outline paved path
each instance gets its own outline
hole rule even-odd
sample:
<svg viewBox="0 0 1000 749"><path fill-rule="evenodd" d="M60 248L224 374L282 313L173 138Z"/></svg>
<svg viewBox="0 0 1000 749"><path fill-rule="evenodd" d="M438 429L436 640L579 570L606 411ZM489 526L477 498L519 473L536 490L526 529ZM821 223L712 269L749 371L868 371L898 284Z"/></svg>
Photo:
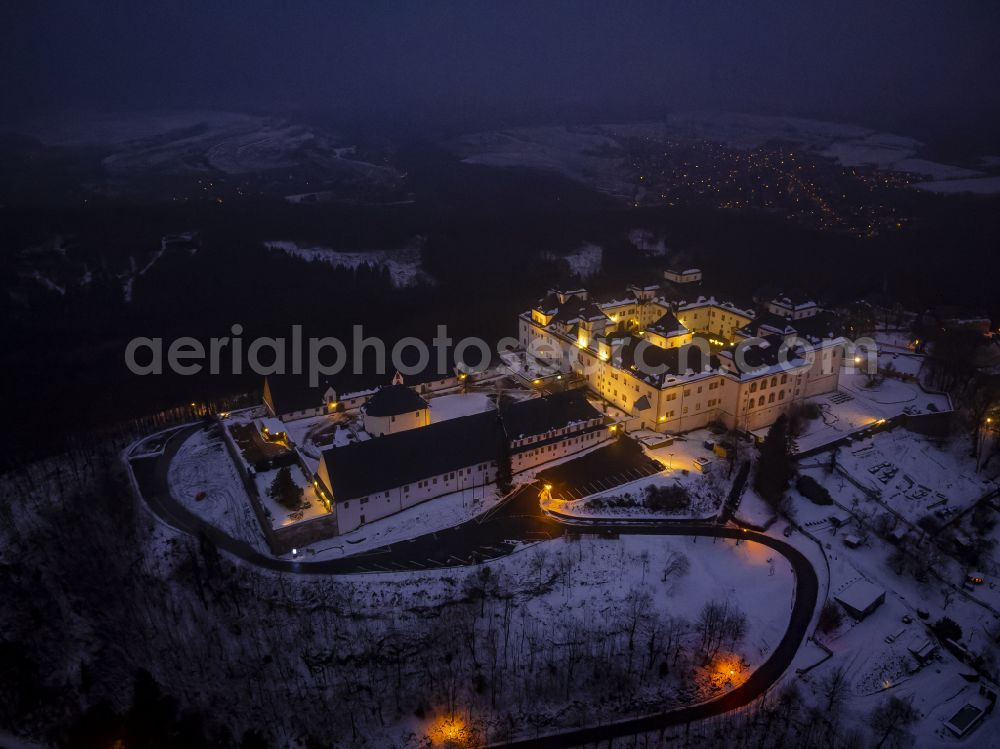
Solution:
<svg viewBox="0 0 1000 749"><path fill-rule="evenodd" d="M766 661L751 674L747 681L717 699L707 702L604 725L584 728L496 745L519 749L559 747L572 747L609 741L617 737L626 737L713 717L746 705L763 695L787 670L806 635L816 607L819 587L817 576L809 560L790 544L763 534L728 526L699 524L674 523L613 523L588 522L579 528L588 532L607 533L694 536L751 540L770 547L790 561L795 575L794 602L788 627L782 639Z"/></svg>
<svg viewBox="0 0 1000 749"><path fill-rule="evenodd" d="M510 553L518 542L558 537L570 529L587 533L689 536L747 540L766 545L789 560L795 574L795 593L789 625L780 643L742 685L711 701L610 724L572 730L503 744L517 749L579 746L654 731L719 715L751 703L766 692L788 668L805 637L816 607L819 587L817 576L808 558L787 542L752 531L713 523L674 521L603 521L579 520L541 512L538 501L538 487L530 483L484 515L455 527L352 556L317 562L282 560L268 556L218 530L186 509L170 495L167 479L169 464L184 440L201 426L181 429L170 438L162 456L129 460L143 499L158 517L182 531L209 538L216 546L250 564L273 570L303 574L336 574L459 566Z"/></svg>
<svg viewBox="0 0 1000 749"><path fill-rule="evenodd" d="M196 537L205 536L217 547L250 564L272 570L305 574L342 574L366 572L413 570L465 566L511 553L519 542L543 540L560 536L564 531L561 524L541 513L538 504L538 486L531 484L523 487L485 514L454 527L349 556L321 561L278 559L260 552L245 542L234 538L189 510L171 495L167 478L170 463L185 440L202 426L196 425L179 430L170 437L161 456L132 458L129 463L142 497L154 514L171 526Z"/></svg>

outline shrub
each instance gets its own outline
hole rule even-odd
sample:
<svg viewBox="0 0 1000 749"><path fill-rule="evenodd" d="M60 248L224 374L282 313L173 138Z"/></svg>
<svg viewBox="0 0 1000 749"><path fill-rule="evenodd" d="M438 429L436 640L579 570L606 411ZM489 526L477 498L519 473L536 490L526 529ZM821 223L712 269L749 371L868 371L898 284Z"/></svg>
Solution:
<svg viewBox="0 0 1000 749"><path fill-rule="evenodd" d="M687 489L680 485L658 486L651 485L645 489L645 504L647 508L656 512L676 512L690 508L690 497Z"/></svg>
<svg viewBox="0 0 1000 749"><path fill-rule="evenodd" d="M942 640L950 639L958 643L962 638L963 632L961 626L951 619L947 617L943 617L936 622L932 627L935 634Z"/></svg>
<svg viewBox="0 0 1000 749"><path fill-rule="evenodd" d="M820 505L830 505L833 503L832 498L828 490L812 477L807 475L801 475L796 482L796 488L798 492L810 500L815 504Z"/></svg>
<svg viewBox="0 0 1000 749"><path fill-rule="evenodd" d="M817 625L819 630L825 633L829 633L837 629L841 624L843 620L843 613L840 607L832 601L827 601L822 608Z"/></svg>

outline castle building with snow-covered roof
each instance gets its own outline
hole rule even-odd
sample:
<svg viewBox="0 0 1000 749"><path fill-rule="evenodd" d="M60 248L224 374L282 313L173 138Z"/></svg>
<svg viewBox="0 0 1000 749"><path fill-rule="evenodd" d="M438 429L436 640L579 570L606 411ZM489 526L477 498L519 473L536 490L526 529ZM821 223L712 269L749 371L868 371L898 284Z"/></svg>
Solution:
<svg viewBox="0 0 1000 749"><path fill-rule="evenodd" d="M717 421L733 429L754 430L768 426L793 405L808 397L836 390L845 349L837 319L803 294L782 292L761 304L740 304L703 290L700 269L667 270L661 283L628 286L623 294L595 298L585 288L553 289L532 308L518 315L519 344L544 364L581 379L592 392L629 415L628 428L682 433Z"/></svg>

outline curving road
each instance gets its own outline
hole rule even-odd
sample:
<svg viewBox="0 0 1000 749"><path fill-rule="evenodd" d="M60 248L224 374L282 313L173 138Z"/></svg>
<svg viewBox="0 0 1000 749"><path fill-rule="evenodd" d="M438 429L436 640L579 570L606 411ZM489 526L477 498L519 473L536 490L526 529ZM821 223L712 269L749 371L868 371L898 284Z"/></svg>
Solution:
<svg viewBox="0 0 1000 749"><path fill-rule="evenodd" d="M272 570L302 574L337 574L463 566L510 553L519 541L558 537L570 529L591 533L689 536L749 540L767 546L788 559L795 575L794 602L789 624L780 643L744 683L714 700L609 724L566 731L497 745L519 749L578 746L657 730L719 715L751 703L765 693L787 670L806 635L817 604L819 585L816 573L806 556L786 542L757 532L716 524L680 521L645 522L625 521L587 521L545 514L539 508L536 485L527 485L484 515L452 528L349 557L316 562L283 560L270 557L225 534L185 508L171 496L166 476L170 463L183 441L201 426L181 429L170 437L161 456L126 459L140 495L152 512L173 527L196 536L207 537L219 548L249 564Z"/></svg>
<svg viewBox="0 0 1000 749"><path fill-rule="evenodd" d="M638 524L576 523L564 519L564 525L583 526L587 531L667 535L697 536L749 540L768 546L789 560L795 574L794 604L788 627L782 639L766 661L756 669L744 683L714 700L627 720L495 745L520 749L580 746L662 729L716 716L749 704L764 694L787 670L806 635L817 604L819 584L814 568L805 555L786 542L755 532L727 526L674 523Z"/></svg>

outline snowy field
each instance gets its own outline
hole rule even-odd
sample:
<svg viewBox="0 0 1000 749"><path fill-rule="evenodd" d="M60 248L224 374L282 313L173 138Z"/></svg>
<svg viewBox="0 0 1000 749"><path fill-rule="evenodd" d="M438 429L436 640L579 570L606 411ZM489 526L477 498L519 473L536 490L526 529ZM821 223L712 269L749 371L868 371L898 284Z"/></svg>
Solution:
<svg viewBox="0 0 1000 749"><path fill-rule="evenodd" d="M536 621L559 638L583 620L617 630L630 607L647 604L655 617L694 623L707 602L724 601L747 615L747 633L734 652L720 652L708 666L695 665L693 679L682 687L672 680L653 680L639 691L600 705L588 704L582 676L575 709L545 716L552 727L581 720L589 724L625 716L628 703L639 709L662 709L678 703L709 699L739 683L767 658L786 630L793 600L794 575L788 562L768 548L752 542L681 537L623 536L617 541L586 539L574 542L561 539L542 543L491 563L491 578L506 591L513 591L516 614L512 620L510 642L524 641ZM418 573L374 574L351 578L352 598L363 606L358 613L381 617L389 609L403 612L441 608L463 594L463 579L453 569ZM394 746L418 746L424 734L431 732L439 715L430 715L423 721L408 717L402 725L386 727L393 736L414 732L413 740L393 742ZM565 571L560 584L538 586L555 568ZM686 570L663 574L666 568L676 569L678 559L685 559ZM647 593L648 603L636 604Z"/></svg>
<svg viewBox="0 0 1000 749"><path fill-rule="evenodd" d="M252 509L243 483L235 467L217 428L199 430L182 444L170 465L168 475L171 496L189 510L234 538L248 543L260 552L269 553L260 526Z"/></svg>
<svg viewBox="0 0 1000 749"><path fill-rule="evenodd" d="M881 169L922 175L932 180L917 184L921 188L953 192L966 191L995 192L1000 178L976 177L982 173L962 167L935 162L919 157L924 144L911 137L881 132L853 125L790 117L749 115L736 113L711 113L688 112L671 114L661 122L587 125L569 128L560 126L521 128L464 135L451 145L466 162L499 167L526 167L559 173L613 195L631 196L632 185L625 143L633 138L654 141L711 141L736 149L750 150L775 142L787 143L832 159L844 166L873 166Z"/></svg>
<svg viewBox="0 0 1000 749"><path fill-rule="evenodd" d="M365 265L374 268L387 268L394 286L401 288L432 283L432 278L421 269L421 249L419 243L408 247L393 249L369 250L353 250L335 249L323 246L306 246L294 241L281 240L264 243L270 250L282 252L309 262L323 262L335 267L342 267L353 270Z"/></svg>
<svg viewBox="0 0 1000 749"><path fill-rule="evenodd" d="M218 172L234 175L307 165L338 174L357 175L377 183L398 179L402 175L390 167L355 159L353 147L342 143L336 133L284 119L232 112L187 110L181 111L117 114L87 115L26 123L26 130L48 145L95 146L114 150L101 164L112 175L123 176L153 174L190 174Z"/></svg>

